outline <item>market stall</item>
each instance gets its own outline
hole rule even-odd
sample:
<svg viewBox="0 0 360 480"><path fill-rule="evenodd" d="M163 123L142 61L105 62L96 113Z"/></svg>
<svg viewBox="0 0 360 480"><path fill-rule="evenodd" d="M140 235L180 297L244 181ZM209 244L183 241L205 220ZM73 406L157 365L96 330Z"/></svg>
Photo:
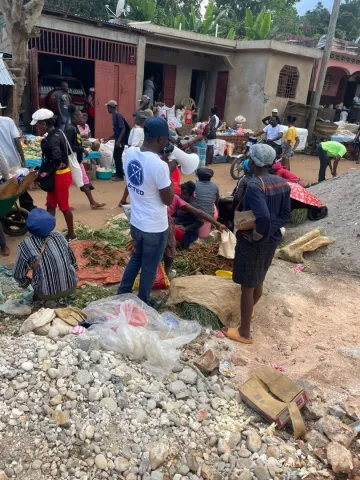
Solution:
<svg viewBox="0 0 360 480"><path fill-rule="evenodd" d="M40 167L42 158L41 155L41 143L42 137L36 137L33 135L27 135L23 138L22 145L25 157L25 164L27 168L33 168ZM84 161L88 160L90 161L94 160L95 162L101 158L101 153L98 151L90 151L87 157L84 154Z"/></svg>

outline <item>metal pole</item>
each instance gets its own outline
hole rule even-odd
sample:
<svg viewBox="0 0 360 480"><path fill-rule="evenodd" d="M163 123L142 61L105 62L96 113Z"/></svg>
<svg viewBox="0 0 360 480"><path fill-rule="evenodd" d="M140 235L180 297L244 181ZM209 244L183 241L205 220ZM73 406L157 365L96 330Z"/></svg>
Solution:
<svg viewBox="0 0 360 480"><path fill-rule="evenodd" d="M312 103L312 107L310 111L309 121L308 128L308 137L310 141L313 135L314 129L323 88L327 70L328 61L330 57L336 26L341 0L334 0L333 6L330 18L327 36L326 43L321 61L320 69L315 92Z"/></svg>

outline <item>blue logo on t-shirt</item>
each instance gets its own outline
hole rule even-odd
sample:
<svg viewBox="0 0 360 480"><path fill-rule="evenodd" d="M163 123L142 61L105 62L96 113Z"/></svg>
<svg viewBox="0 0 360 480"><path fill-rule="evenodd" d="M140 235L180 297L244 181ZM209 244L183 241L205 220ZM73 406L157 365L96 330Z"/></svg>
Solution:
<svg viewBox="0 0 360 480"><path fill-rule="evenodd" d="M133 185L138 187L142 185L144 180L143 169L140 162L137 160L134 160L130 161L127 167L127 175L129 180Z"/></svg>

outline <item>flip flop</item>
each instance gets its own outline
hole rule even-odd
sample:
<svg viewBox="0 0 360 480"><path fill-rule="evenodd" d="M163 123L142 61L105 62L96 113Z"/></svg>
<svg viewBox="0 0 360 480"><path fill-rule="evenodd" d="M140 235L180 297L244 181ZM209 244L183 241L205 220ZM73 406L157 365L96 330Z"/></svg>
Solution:
<svg viewBox="0 0 360 480"><path fill-rule="evenodd" d="M92 207L90 208L94 210L103 208L107 205L104 203L99 204L94 206L90 206Z"/></svg>
<svg viewBox="0 0 360 480"><path fill-rule="evenodd" d="M238 328L228 328L225 330L224 328L222 331L226 337L235 341L245 344L253 344L254 341L253 338L246 338L242 337L239 333Z"/></svg>
<svg viewBox="0 0 360 480"><path fill-rule="evenodd" d="M251 316L251 319L255 318L255 310L254 308Z"/></svg>

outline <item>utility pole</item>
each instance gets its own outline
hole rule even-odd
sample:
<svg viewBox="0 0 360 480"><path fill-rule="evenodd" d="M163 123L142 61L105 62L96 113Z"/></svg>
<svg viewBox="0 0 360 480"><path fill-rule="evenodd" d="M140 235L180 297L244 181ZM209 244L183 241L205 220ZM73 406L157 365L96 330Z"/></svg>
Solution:
<svg viewBox="0 0 360 480"><path fill-rule="evenodd" d="M310 110L310 114L308 128L308 137L311 141L313 134L316 120L322 92L326 75L328 62L331 52L333 41L335 34L336 25L340 8L341 0L334 0L334 1L330 18L328 30L325 47L323 52L323 56L321 60L321 64L315 92L312 103L312 107Z"/></svg>

